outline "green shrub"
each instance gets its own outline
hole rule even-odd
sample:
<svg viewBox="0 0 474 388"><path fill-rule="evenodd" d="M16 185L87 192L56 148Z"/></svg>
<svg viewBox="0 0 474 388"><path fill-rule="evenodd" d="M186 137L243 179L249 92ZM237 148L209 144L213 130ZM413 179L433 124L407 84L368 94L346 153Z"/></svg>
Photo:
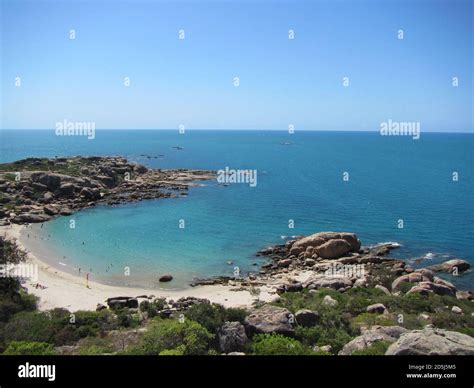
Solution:
<svg viewBox="0 0 474 388"><path fill-rule="evenodd" d="M210 332L215 334L225 321L236 321L243 322L247 314L245 310L233 308L227 309L223 306L218 304L197 304L190 307L184 314L186 318L199 323L203 326Z"/></svg>
<svg viewBox="0 0 474 388"><path fill-rule="evenodd" d="M208 330L198 323L188 319L182 322L177 320L169 319L164 320L157 319L151 323L147 331L143 336L139 344L140 352L149 355L159 355L162 351L175 349L181 346L184 355L199 355L206 354L210 342L214 337Z"/></svg>
<svg viewBox="0 0 474 388"><path fill-rule="evenodd" d="M3 354L8 355L51 355L55 354L54 347L50 344L43 342L14 341L9 344L7 348Z"/></svg>
<svg viewBox="0 0 474 388"><path fill-rule="evenodd" d="M88 337L81 340L79 344L79 349L78 353L81 355L100 355L104 354L113 353L114 351L112 343L108 340L104 338L94 337Z"/></svg>
<svg viewBox="0 0 474 388"><path fill-rule="evenodd" d="M311 350L303 345L297 340L277 334L259 334L254 337L253 348L253 353L256 355L306 355L311 354Z"/></svg>
<svg viewBox="0 0 474 388"><path fill-rule="evenodd" d="M181 345L174 349L168 349L164 350L159 353L160 356L177 356L184 355L185 349L186 348L182 345Z"/></svg>

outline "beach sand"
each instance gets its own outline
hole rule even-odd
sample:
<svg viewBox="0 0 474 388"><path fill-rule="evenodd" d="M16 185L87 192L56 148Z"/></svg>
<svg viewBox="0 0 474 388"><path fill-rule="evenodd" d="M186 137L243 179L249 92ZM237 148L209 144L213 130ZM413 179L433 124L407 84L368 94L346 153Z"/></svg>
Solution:
<svg viewBox="0 0 474 388"><path fill-rule="evenodd" d="M218 303L228 307L249 307L258 299L267 302L273 299L275 295L262 290L258 297L245 290L233 290L232 286L218 285L200 286L179 290L153 289L111 286L89 281L87 287L85 278L65 272L40 260L38 240L31 244L21 235L26 226L14 224L0 227L0 233L8 239L15 240L20 248L28 252L27 264L36 264L39 272L37 281L30 280L23 284L27 288L28 292L40 298L38 306L39 310L46 310L58 307L66 308L70 311L85 310L95 310L99 303L106 304L106 298L122 296L134 297L142 295L150 295L176 300L182 297L195 297L208 299L213 303ZM49 258L54 262L60 262L60 258ZM38 283L45 288L37 288L33 286Z"/></svg>

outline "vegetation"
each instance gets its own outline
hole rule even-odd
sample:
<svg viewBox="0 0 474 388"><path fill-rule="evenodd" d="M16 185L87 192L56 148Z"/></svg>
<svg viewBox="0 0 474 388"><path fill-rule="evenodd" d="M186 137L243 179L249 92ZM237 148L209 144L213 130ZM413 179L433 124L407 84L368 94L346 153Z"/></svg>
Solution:
<svg viewBox="0 0 474 388"><path fill-rule="evenodd" d="M277 334L260 334L255 336L253 346L253 351L255 355L307 355L311 354L311 350L302 344L297 340Z"/></svg>
<svg viewBox="0 0 474 388"><path fill-rule="evenodd" d="M226 308L218 304L200 303L170 315L163 312L167 309L166 299L161 298L142 302L138 309L131 309L71 312L59 308L44 312L37 310L37 299L23 290L19 281L13 278L0 278L0 353L8 355L38 355L59 354L72 348L61 348L72 345L73 353L84 355L113 354L178 355L200 355L219 354L219 331L225 322L244 322L248 312L242 309ZM387 326L398 325L410 330L419 329L430 323L437 327L474 336L474 304L470 301L447 296L414 294L388 295L379 289L369 288L353 288L343 293L328 289L283 293L275 305L286 308L294 314L302 308L318 312L319 318L316 326L306 327L295 324L292 337L276 334L256 334L244 348L246 353L258 355L300 355L337 354L344 345L360 334L362 328L369 328L375 325ZM0 264L23 262L24 257L13 244L0 237ZM353 354L368 355L383 355L389 345L386 341L377 341L371 346ZM381 302L388 310L388 314L367 313L367 306ZM322 302L327 295L338 302L335 306L327 306ZM450 310L455 306L461 307L463 314L457 314ZM312 349L329 345L324 351ZM380 279L384 279L384 273L380 273Z"/></svg>
<svg viewBox="0 0 474 388"><path fill-rule="evenodd" d="M207 353L210 342L214 337L208 330L198 323L187 319L182 321L173 319L165 319L156 318L150 325L137 347L131 349L131 354L159 355L160 354L170 354L170 350L173 354L194 355L202 355Z"/></svg>

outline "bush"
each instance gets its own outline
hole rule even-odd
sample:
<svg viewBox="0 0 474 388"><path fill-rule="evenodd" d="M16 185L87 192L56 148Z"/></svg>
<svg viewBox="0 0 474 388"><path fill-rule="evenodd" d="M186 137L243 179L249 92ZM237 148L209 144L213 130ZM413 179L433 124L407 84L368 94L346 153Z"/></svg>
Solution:
<svg viewBox="0 0 474 388"><path fill-rule="evenodd" d="M57 322L51 322L49 315L47 313L33 312L21 312L14 315L10 321L5 326L5 342L8 343L15 341L22 341L45 342L49 343L53 342L54 335L58 332L61 327Z"/></svg>
<svg viewBox="0 0 474 388"><path fill-rule="evenodd" d="M253 352L256 355L306 355L311 354L311 350L296 340L279 334L259 334L254 337Z"/></svg>
<svg viewBox="0 0 474 388"><path fill-rule="evenodd" d="M184 350L185 352L184 346L181 345L174 349L168 349L164 350L159 353L160 356L177 356L184 355Z"/></svg>
<svg viewBox="0 0 474 388"><path fill-rule="evenodd" d="M56 354L52 345L44 342L39 342L17 341L12 341L9 345L3 354L8 355L51 355Z"/></svg>
<svg viewBox="0 0 474 388"><path fill-rule="evenodd" d="M216 334L219 328L227 321L236 321L243 322L247 314L245 310L234 308L227 309L223 306L218 304L197 304L191 306L184 314L186 318L199 323L203 326L210 332Z"/></svg>
<svg viewBox="0 0 474 388"><path fill-rule="evenodd" d="M143 336L139 345L139 352L148 355L157 355L166 350L175 350L179 347L184 355L199 355L206 354L210 341L215 337L209 331L198 323L190 320L186 320L182 323L177 320L168 320L157 319L149 326L148 330Z"/></svg>
<svg viewBox="0 0 474 388"><path fill-rule="evenodd" d="M114 351L113 347L110 341L106 339L102 338L94 337L88 337L81 340L79 344L79 349L78 353L81 355L99 355L109 353L113 353Z"/></svg>

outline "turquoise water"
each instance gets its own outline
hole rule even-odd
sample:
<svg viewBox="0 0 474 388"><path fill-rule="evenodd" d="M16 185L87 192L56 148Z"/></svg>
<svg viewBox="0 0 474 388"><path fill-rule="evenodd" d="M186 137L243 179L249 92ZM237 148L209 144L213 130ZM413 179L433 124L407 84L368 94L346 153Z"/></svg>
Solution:
<svg viewBox="0 0 474 388"><path fill-rule="evenodd" d="M154 168L193 168L218 170L226 167L258 170L258 183L256 187L243 184L232 184L226 187L218 186L216 182L207 182L205 187L193 188L186 198L145 201L141 203L91 209L46 223L41 231L44 236L50 235L51 248L64 257L69 267L91 268L95 278L107 283L149 286L156 286L158 275L168 271L175 276L174 286L182 286L194 277L217 275L231 275L236 265L244 272L257 269L252 264L261 262L253 255L257 250L268 245L284 241L281 236L297 235L329 230L357 232L364 245L393 240L402 243L402 248L393 254L411 261L424 256L422 264L429 265L455 256L474 262L473 164L474 134L422 134L418 141L408 137L382 137L378 133L346 132L297 132L293 134L275 131L189 131L183 135L175 131L97 131L95 140L78 137L58 137L51 131L0 131L1 161L10 161L31 156L100 155L122 155ZM474 279L472 271L455 279L456 283L472 288ZM130 267L130 276L123 278L123 267ZM76 229L69 229L70 217L76 220ZM453 183L452 172L459 172L459 181ZM398 229L398 219L404 219L404 229ZM179 229L179 219L185 220L185 229ZM349 181L343 181L343 172L349 172ZM294 229L288 228L289 220L294 220ZM181 146L184 150L178 151L172 146ZM157 156L150 159L140 155Z"/></svg>

